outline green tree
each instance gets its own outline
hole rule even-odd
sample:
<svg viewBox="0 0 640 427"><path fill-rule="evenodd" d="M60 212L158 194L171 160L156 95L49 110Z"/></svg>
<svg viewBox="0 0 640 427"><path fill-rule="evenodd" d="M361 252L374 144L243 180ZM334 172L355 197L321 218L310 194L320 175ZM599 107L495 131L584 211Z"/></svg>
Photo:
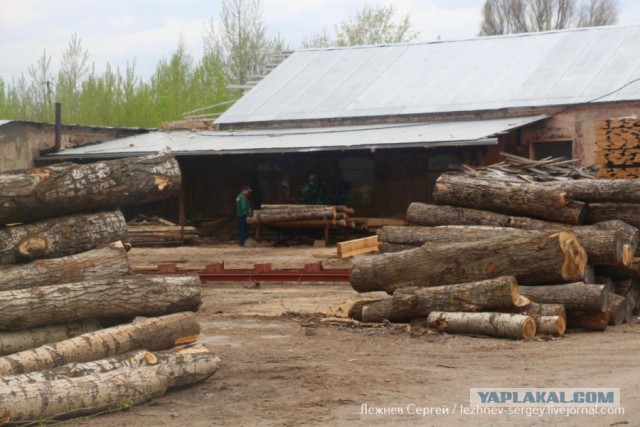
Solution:
<svg viewBox="0 0 640 427"><path fill-rule="evenodd" d="M51 57L46 54L46 50L44 50L42 55L38 60L36 64L29 67L28 72L30 79L30 94L34 109L30 114L30 118L37 121L44 121L51 120L53 112L52 106L52 102L54 79L51 69Z"/></svg>
<svg viewBox="0 0 640 427"><path fill-rule="evenodd" d="M335 26L335 37L331 37L325 27L321 33L312 35L309 39L303 40L303 46L307 48L337 46L352 46L382 44L400 43L413 41L419 36L418 32L412 30L412 24L408 15L403 16L396 20L397 9L394 5L375 7L365 5L362 10L358 10L354 19L344 21Z"/></svg>
<svg viewBox="0 0 640 427"><path fill-rule="evenodd" d="M570 28L608 25L617 23L618 6L617 0L486 0L482 10L483 18L479 35L483 36L555 30Z"/></svg>
<svg viewBox="0 0 640 427"><path fill-rule="evenodd" d="M71 37L68 47L64 52L56 84L56 97L57 101L61 102L67 122L77 122L79 114L79 108L80 94L83 82L89 71L89 52L82 45L81 39L74 33Z"/></svg>

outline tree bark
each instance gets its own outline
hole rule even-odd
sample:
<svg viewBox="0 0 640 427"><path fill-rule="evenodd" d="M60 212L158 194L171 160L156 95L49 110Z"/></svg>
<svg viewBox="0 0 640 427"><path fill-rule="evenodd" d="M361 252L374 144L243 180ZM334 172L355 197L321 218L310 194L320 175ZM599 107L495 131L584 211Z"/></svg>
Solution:
<svg viewBox="0 0 640 427"><path fill-rule="evenodd" d="M640 228L640 203L590 203L588 211L585 220L585 224L593 224L613 219L623 221L636 228Z"/></svg>
<svg viewBox="0 0 640 427"><path fill-rule="evenodd" d="M519 237L530 236L541 231L526 230L508 227L486 226L467 225L463 226L456 225L431 227L419 226L406 227L398 226L390 226L384 227L378 231L380 241L387 243L406 245L420 246L426 243L448 243L478 241L491 238L500 238L509 239ZM631 258L628 254L624 257L622 234L620 231L611 229L602 229L595 226L578 226L570 228L578 238L579 242L587 252L589 263L596 265L616 265L631 262ZM397 249L393 247L389 249Z"/></svg>
<svg viewBox="0 0 640 427"><path fill-rule="evenodd" d="M413 202L408 206L406 218L408 223L412 225L435 226L460 225L482 225L487 226L510 227L532 230L547 231L564 228L566 224L544 221L526 217L519 217L511 216L489 211L456 206L425 204L426 203Z"/></svg>
<svg viewBox="0 0 640 427"><path fill-rule="evenodd" d="M564 318L560 316L537 316L532 318L535 320L537 335L544 335L561 336L565 334L566 328L566 322Z"/></svg>
<svg viewBox="0 0 640 427"><path fill-rule="evenodd" d="M515 277L511 276L503 276L498 278L455 285L440 286L429 288L411 288L397 289L390 300L383 300L377 303L364 306L362 310L362 320L366 322L401 321L428 316L431 311L462 312L471 312L505 310L518 306L524 305L529 302L520 298Z"/></svg>
<svg viewBox="0 0 640 427"><path fill-rule="evenodd" d="M0 174L0 224L19 222L27 222L61 215L100 209L105 210L132 205L137 205L170 197L180 189L181 177L178 163L171 153L160 153L145 157L119 159L79 165L67 163L20 171L13 171Z"/></svg>
<svg viewBox="0 0 640 427"><path fill-rule="evenodd" d="M128 324L117 326L83 334L73 338L56 343L43 345L35 349L22 351L11 355L0 357L0 375L13 375L37 371L52 368L70 363L92 361L136 350L145 349L150 351L165 350L171 348L180 343L193 342L200 331L199 323L194 313L190 312L183 312L160 317L151 318Z"/></svg>
<svg viewBox="0 0 640 427"><path fill-rule="evenodd" d="M41 259L58 258L87 251L100 245L127 239L127 225L121 211L111 211L91 214L81 214L52 218L28 224L0 228L0 264L12 264L32 260L37 258Z"/></svg>
<svg viewBox="0 0 640 427"><path fill-rule="evenodd" d="M427 327L434 328L452 334L471 334L486 335L495 337L516 339L531 338L535 336L536 332L536 328L535 321L530 317L517 314L484 312L478 313L469 313L441 312L435 311L430 313L427 319Z"/></svg>
<svg viewBox="0 0 640 427"><path fill-rule="evenodd" d="M640 230L637 228L621 220L610 220L606 221L600 222L594 224L593 227L605 230L617 230L621 232L623 241L624 244L629 246L629 252L633 255L638 253L638 244L640 240Z"/></svg>
<svg viewBox="0 0 640 427"><path fill-rule="evenodd" d="M576 312L567 312L567 327L570 329L579 329L593 331L604 331L609 324L610 313L606 311L596 313L590 312L584 312L576 311Z"/></svg>
<svg viewBox="0 0 640 427"><path fill-rule="evenodd" d="M566 310L564 304L546 304L534 302L530 302L529 304L522 307L518 307L511 311L515 313L536 317L544 316L545 317L553 316L557 316L561 317L566 320Z"/></svg>
<svg viewBox="0 0 640 427"><path fill-rule="evenodd" d="M14 423L43 421L58 418L69 418L122 408L145 402L162 395L169 388L194 384L204 380L214 374L219 367L220 359L204 347L197 351L179 352L170 357L165 357L156 364L131 368L125 367L105 372L98 372L78 377L66 378L41 381L31 383L24 381L22 385L0 386L0 411Z"/></svg>
<svg viewBox="0 0 640 427"><path fill-rule="evenodd" d="M9 332L0 332L0 356L11 354L25 350L35 348L50 343L58 342L67 339L89 332L95 331L101 328L100 322L93 320L86 320L86 321L52 325L29 329Z"/></svg>
<svg viewBox="0 0 640 427"><path fill-rule="evenodd" d="M252 217L246 219L248 222L254 224L266 224L290 221L311 220L320 220L324 219L331 220L336 220L336 210L331 207L318 206L314 208L290 209L280 209L258 210L254 211Z"/></svg>
<svg viewBox="0 0 640 427"><path fill-rule="evenodd" d="M608 296L604 285L588 285L580 282L556 285L538 286L519 286L520 294L534 302L548 304L563 304L568 312L574 311L599 312L605 311L608 303Z"/></svg>
<svg viewBox="0 0 640 427"><path fill-rule="evenodd" d="M609 324L615 326L623 323L628 320L628 316L627 311L628 306L627 299L624 297L616 294L612 292L608 292L608 304L606 310L609 314Z"/></svg>
<svg viewBox="0 0 640 427"><path fill-rule="evenodd" d="M502 181L466 175L444 173L437 179L433 196L437 204L451 205L477 209L488 210L501 213L525 216L551 221L573 224L582 224L586 210L586 206L584 202L575 201L568 198L565 192L535 184Z"/></svg>
<svg viewBox="0 0 640 427"><path fill-rule="evenodd" d="M617 203L640 203L640 179L580 179L578 180L570 180L547 182L540 184L546 187L560 191L565 192L567 196L572 199L590 203L606 203L610 202Z"/></svg>
<svg viewBox="0 0 640 427"><path fill-rule="evenodd" d="M0 330L16 330L92 318L130 316L158 316L183 311L197 311L201 303L201 295L200 282L197 276L165 276L134 275L123 278L46 286L19 290L0 291Z"/></svg>
<svg viewBox="0 0 640 427"><path fill-rule="evenodd" d="M345 205L320 205L298 204L261 204L261 210L283 209L294 209L317 208L332 208L339 212L345 213L351 215L355 214L355 210Z"/></svg>
<svg viewBox="0 0 640 427"><path fill-rule="evenodd" d="M5 291L57 284L116 278L131 274L127 253L121 242L116 242L93 250L65 257L50 259L36 260L26 264L6 266L0 266L0 290Z"/></svg>
<svg viewBox="0 0 640 427"><path fill-rule="evenodd" d="M556 233L538 234L521 238L507 239L500 238L475 242L444 244L427 244L421 247L401 252L361 257L356 257L350 276L352 287L359 292L384 291L390 294L396 289L410 286L427 287L470 282L505 276L514 275L520 284L565 282L580 280L584 275L586 260L586 254L573 233L564 231Z"/></svg>

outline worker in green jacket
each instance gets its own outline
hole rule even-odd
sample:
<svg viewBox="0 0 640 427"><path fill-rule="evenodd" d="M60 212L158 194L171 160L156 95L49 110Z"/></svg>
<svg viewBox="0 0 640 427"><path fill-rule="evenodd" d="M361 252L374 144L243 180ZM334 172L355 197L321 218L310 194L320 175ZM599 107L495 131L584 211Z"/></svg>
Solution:
<svg viewBox="0 0 640 427"><path fill-rule="evenodd" d="M251 216L252 212L251 203L248 196L252 189L248 185L244 185L241 191L236 198L236 213L238 220L238 231L239 245L243 247L248 236L248 230L247 217Z"/></svg>

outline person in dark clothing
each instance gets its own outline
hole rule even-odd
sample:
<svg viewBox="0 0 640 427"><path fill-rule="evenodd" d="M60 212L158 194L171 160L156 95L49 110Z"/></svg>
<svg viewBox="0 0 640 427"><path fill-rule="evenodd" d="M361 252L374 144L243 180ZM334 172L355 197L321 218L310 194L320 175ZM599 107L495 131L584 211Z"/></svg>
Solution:
<svg viewBox="0 0 640 427"><path fill-rule="evenodd" d="M239 245L243 247L248 237L248 230L247 217L251 216L252 212L251 203L248 196L252 189L248 186L246 184L236 198L236 213L238 220L238 231Z"/></svg>

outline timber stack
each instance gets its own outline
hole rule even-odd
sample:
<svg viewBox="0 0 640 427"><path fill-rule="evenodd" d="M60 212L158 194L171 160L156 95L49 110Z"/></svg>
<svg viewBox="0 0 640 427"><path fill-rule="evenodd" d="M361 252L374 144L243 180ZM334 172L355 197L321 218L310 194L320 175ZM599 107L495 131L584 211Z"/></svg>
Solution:
<svg viewBox="0 0 640 427"><path fill-rule="evenodd" d="M127 234L129 243L134 247L151 246L160 246L193 245L198 243L200 237L196 228L192 226L181 226L165 219L154 216L139 215L135 218L127 223L128 230Z"/></svg>
<svg viewBox="0 0 640 427"><path fill-rule="evenodd" d="M610 179L625 179L640 178L640 118L634 117L616 118L598 121L596 125L596 163L598 167L598 177Z"/></svg>
<svg viewBox="0 0 640 427"><path fill-rule="evenodd" d="M265 227L277 229L324 229L327 227L332 230L341 229L354 229L358 227L358 223L350 218L356 213L353 209L343 205L305 205L283 204L263 204L259 210L254 210L252 216L247 218L247 222L252 225L258 227Z"/></svg>
<svg viewBox="0 0 640 427"><path fill-rule="evenodd" d="M640 180L596 180L588 171L572 167L569 162L556 159L537 161L508 156L508 162L477 170L467 167L465 172L443 174L436 182L434 197L436 204L412 203L407 210L407 226L387 226L378 231L381 255L355 257L350 279L353 288L359 292L385 291L390 297L356 303L350 312L351 318L367 322L424 320L429 327L453 333L480 334L512 338L525 338L539 334L562 335L566 327L574 329L599 330L631 320L640 307L639 262L638 243L640 221L626 216L626 205L640 205Z"/></svg>
<svg viewBox="0 0 640 427"><path fill-rule="evenodd" d="M3 309L0 313L0 410L3 422L21 424L97 413L147 401L164 393L167 389L199 382L214 374L221 362L209 349L196 343L200 328L195 313L201 305L200 283L197 277L147 276L132 275L126 252L127 225L118 207L171 197L180 186L181 174L175 158L168 152L146 157L116 160L85 165L64 164L0 174L0 220L5 225L0 228L0 299Z"/></svg>

